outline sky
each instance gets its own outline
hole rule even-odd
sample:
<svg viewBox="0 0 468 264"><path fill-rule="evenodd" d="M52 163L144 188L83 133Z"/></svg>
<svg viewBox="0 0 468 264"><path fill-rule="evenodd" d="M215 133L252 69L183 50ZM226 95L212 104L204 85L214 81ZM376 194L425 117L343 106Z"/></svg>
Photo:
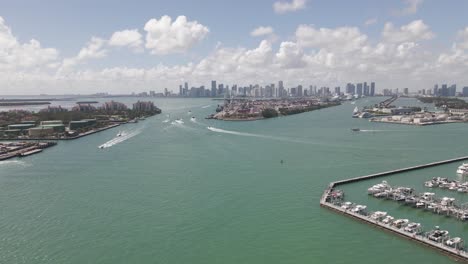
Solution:
<svg viewBox="0 0 468 264"><path fill-rule="evenodd" d="M229 85L270 84L283 80L286 87L317 85L333 87L351 83L376 81L377 91L387 88L408 88L412 91L431 88L437 83L457 84L458 90L468 85L468 21L466 17L468 0L355 0L351 1L331 0L278 0L234 1L212 0L185 1L136 0L132 1L90 0L70 1L54 0L18 0L14 1L0 1L0 95L55 94L126 93L168 89L177 92L179 84L186 82L191 86L209 86L212 79Z"/></svg>

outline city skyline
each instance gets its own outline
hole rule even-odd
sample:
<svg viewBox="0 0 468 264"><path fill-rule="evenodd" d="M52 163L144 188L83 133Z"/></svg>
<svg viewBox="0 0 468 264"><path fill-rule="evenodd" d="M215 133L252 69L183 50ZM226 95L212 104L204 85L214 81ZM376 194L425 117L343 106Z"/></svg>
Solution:
<svg viewBox="0 0 468 264"><path fill-rule="evenodd" d="M324 2L305 0L258 1L247 6L243 3L222 3L215 1L205 1L211 8L205 9L185 1L141 1L137 3L112 3L113 10L106 9L111 1L95 3L79 1L63 3L52 0L45 3L27 3L27 9L22 1L2 3L0 17L0 69L0 94L56 94L108 92L113 93L128 93L135 90L163 92L165 88L176 91L180 83L189 82L196 87L209 84L211 80L220 79L243 86L253 83L266 86L274 79L281 79L288 83L335 87L372 79L385 89L406 88L411 92L429 88L435 83L456 83L461 87L468 85L468 76L464 73L468 64L468 27L462 11L468 8L468 2L454 0L449 4L433 1L411 0L375 2L364 0L345 3L336 1ZM450 21L436 18L443 13L452 15ZM44 15L52 5L57 16ZM233 19L225 15L234 10Z"/></svg>

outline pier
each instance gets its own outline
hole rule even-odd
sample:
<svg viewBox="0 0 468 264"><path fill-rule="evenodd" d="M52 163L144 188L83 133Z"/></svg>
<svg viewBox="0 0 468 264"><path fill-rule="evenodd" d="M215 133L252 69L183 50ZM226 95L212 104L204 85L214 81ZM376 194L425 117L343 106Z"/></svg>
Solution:
<svg viewBox="0 0 468 264"><path fill-rule="evenodd" d="M406 232L406 231L382 223L378 221L375 221L364 215L362 215L340 207L328 201L332 192L337 186L349 183L367 180L396 174L404 172L412 171L446 164L463 161L468 159L468 156L464 156L456 158L409 167L378 173L332 182L328 186L325 190L320 200L320 206L330 209L336 212L371 225L384 230L395 234L434 249L446 255L453 257L466 263L468 263L468 252L449 247L441 243L437 243L430 240L423 236Z"/></svg>

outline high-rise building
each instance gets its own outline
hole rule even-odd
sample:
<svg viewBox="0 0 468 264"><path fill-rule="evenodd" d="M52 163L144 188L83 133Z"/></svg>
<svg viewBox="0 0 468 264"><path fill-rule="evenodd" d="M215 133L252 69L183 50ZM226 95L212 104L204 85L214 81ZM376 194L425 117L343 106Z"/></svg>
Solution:
<svg viewBox="0 0 468 264"><path fill-rule="evenodd" d="M285 95L284 90L283 81L279 81L278 84L278 97L283 97Z"/></svg>
<svg viewBox="0 0 468 264"><path fill-rule="evenodd" d="M214 97L217 95L217 91L216 80L212 80L211 83L211 96Z"/></svg>
<svg viewBox="0 0 468 264"><path fill-rule="evenodd" d="M409 93L409 89L408 88L404 88L403 91L404 95L408 95Z"/></svg>
<svg viewBox="0 0 468 264"><path fill-rule="evenodd" d="M341 94L339 85L338 87L335 87L335 93L336 95L340 95Z"/></svg>
<svg viewBox="0 0 468 264"><path fill-rule="evenodd" d="M439 94L438 84L435 84L433 90L433 94L434 96L438 96Z"/></svg>
<svg viewBox="0 0 468 264"><path fill-rule="evenodd" d="M299 85L297 88L297 95L298 97L302 97L303 95L303 89L302 85Z"/></svg>
<svg viewBox="0 0 468 264"><path fill-rule="evenodd" d="M464 86L466 87L463 87L463 95L464 97L468 97L468 86Z"/></svg>
<svg viewBox="0 0 468 264"><path fill-rule="evenodd" d="M453 97L456 96L456 84L451 85L448 89L448 95Z"/></svg>
<svg viewBox="0 0 468 264"><path fill-rule="evenodd" d="M361 96L363 93L363 84L361 83L359 83L355 86L357 86L357 92L356 90L357 95Z"/></svg>
<svg viewBox="0 0 468 264"><path fill-rule="evenodd" d="M355 85L350 83L347 83L346 88L346 93L349 94L355 94Z"/></svg>
<svg viewBox="0 0 468 264"><path fill-rule="evenodd" d="M375 96L375 82L371 82L370 91L370 96Z"/></svg>
<svg viewBox="0 0 468 264"><path fill-rule="evenodd" d="M438 93L439 96L448 96L449 94L449 93L448 89L447 84L443 84L439 92Z"/></svg>

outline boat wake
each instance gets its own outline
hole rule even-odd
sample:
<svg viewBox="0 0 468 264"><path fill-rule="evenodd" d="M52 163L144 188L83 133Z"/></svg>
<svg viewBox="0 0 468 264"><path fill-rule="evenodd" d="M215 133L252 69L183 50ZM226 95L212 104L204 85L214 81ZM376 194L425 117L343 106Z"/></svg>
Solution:
<svg viewBox="0 0 468 264"><path fill-rule="evenodd" d="M202 108L207 108L211 106L212 105L208 105L201 107Z"/></svg>
<svg viewBox="0 0 468 264"><path fill-rule="evenodd" d="M271 138L268 136L258 134L254 134L250 133L241 132L226 130L213 127L207 127L207 129L214 132L221 133L229 134L243 136L256 137L267 138Z"/></svg>
<svg viewBox="0 0 468 264"><path fill-rule="evenodd" d="M161 122L166 123L170 122L170 119L166 119Z"/></svg>
<svg viewBox="0 0 468 264"><path fill-rule="evenodd" d="M23 161L19 160L3 160L5 161L0 161L0 166L14 166L27 167L31 165Z"/></svg>
<svg viewBox="0 0 468 264"><path fill-rule="evenodd" d="M127 133L123 132L121 136L118 136L110 140L99 146L99 148L108 148L125 141L141 133L143 131L141 130L137 130L127 134Z"/></svg>

